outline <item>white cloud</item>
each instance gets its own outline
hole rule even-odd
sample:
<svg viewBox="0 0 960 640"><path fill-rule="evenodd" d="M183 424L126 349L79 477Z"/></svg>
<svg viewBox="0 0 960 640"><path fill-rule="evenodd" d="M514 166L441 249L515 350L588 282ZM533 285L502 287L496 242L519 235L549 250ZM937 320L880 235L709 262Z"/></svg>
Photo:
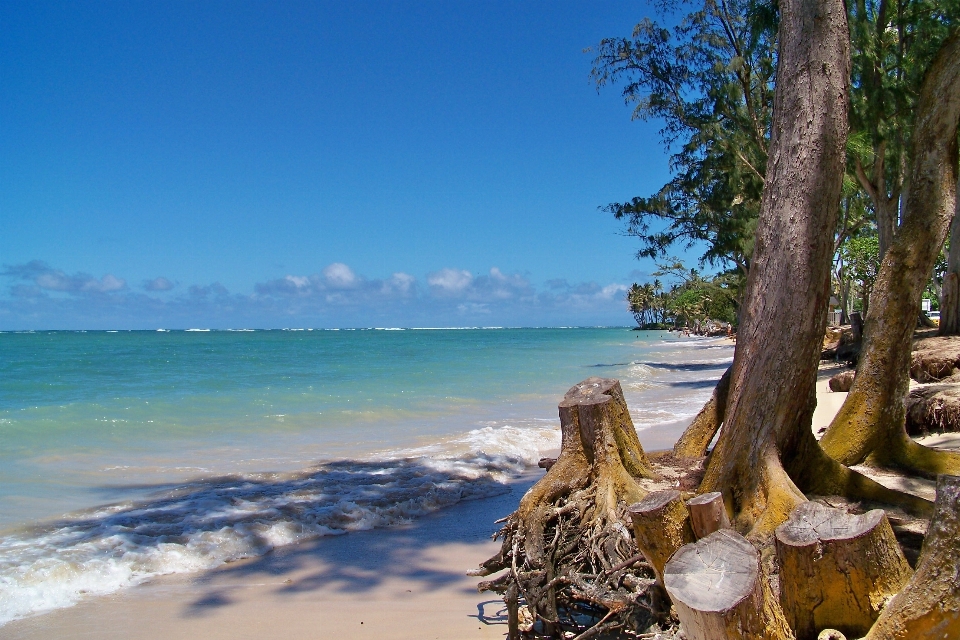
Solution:
<svg viewBox="0 0 960 640"><path fill-rule="evenodd" d="M61 270L54 269L42 261L35 260L25 264L6 267L2 275L16 278L20 280L33 282L37 289L72 294L119 292L126 289L126 281L111 274L107 274L99 279L82 272L70 276Z"/></svg>
<svg viewBox="0 0 960 640"><path fill-rule="evenodd" d="M622 298L624 293L627 291L627 286L620 284L611 284L602 288L597 298L608 300L612 300L615 298Z"/></svg>
<svg viewBox="0 0 960 640"><path fill-rule="evenodd" d="M415 290L416 284L416 278L409 274L399 272L393 274L390 279L384 282L382 289L384 293L390 293L395 292L404 295L411 294Z"/></svg>
<svg viewBox="0 0 960 640"><path fill-rule="evenodd" d="M310 279L306 277L300 276L287 275L284 279L290 283L296 288L299 289L307 287L310 283Z"/></svg>
<svg viewBox="0 0 960 640"><path fill-rule="evenodd" d="M325 267L321 272L328 287L335 289L350 289L354 288L359 284L359 280L355 273L346 264L340 263L333 263Z"/></svg>
<svg viewBox="0 0 960 640"><path fill-rule="evenodd" d="M469 271L446 268L427 275L427 282L438 293L442 295L455 295L460 293L467 289L473 282L473 277Z"/></svg>
<svg viewBox="0 0 960 640"><path fill-rule="evenodd" d="M220 283L186 286L161 277L145 281L133 293L122 278L109 274L97 279L85 273L68 274L39 261L3 267L0 274L10 280L0 294L0 327L17 328L44 327L80 328L220 326L290 326L291 322L306 326L429 326L474 325L539 326L581 324L629 324L629 316L623 311L624 284L571 283L565 280L551 280L536 288L524 274L506 272L497 266L476 277L465 269L443 268L420 279L406 272L396 272L383 279L369 279L338 261L311 275L289 274L255 284L251 293L231 293ZM175 288L181 293L155 295Z"/></svg>

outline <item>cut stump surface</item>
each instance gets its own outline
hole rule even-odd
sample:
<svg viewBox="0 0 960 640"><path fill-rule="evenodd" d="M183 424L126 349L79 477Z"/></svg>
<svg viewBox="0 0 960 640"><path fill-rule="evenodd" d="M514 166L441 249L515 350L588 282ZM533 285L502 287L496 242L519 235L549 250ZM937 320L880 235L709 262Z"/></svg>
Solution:
<svg viewBox="0 0 960 640"><path fill-rule="evenodd" d="M785 615L799 640L814 640L822 629L836 629L851 637L861 637L867 633L888 599L901 589L912 573L884 512L878 509L858 516L814 502L806 502L795 508L788 521L776 529L776 550L780 562L781 604Z"/></svg>

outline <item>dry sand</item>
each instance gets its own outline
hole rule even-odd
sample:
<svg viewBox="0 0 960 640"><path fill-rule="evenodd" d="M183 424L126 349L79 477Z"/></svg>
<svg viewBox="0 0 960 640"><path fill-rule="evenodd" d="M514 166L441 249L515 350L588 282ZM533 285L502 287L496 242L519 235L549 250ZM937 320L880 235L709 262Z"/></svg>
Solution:
<svg viewBox="0 0 960 640"><path fill-rule="evenodd" d="M495 553L499 546L489 538L498 527L493 522L513 511L526 489L541 476L541 471L515 482L503 496L463 503L397 528L352 533L288 547L262 557L238 562L198 575L164 577L109 597L92 598L73 607L17 621L0 628L0 637L8 639L221 638L284 638L410 640L504 638L507 628L501 600L493 594L477 594L475 587L478 579L464 574ZM814 433L829 423L847 394L829 392L825 382L837 370L825 364L817 384L818 406L814 416ZM641 442L648 451L670 447L683 428L675 426L640 432ZM932 498L933 484L925 480L903 486L902 479L876 477L886 484L894 484ZM960 447L960 434L930 437L929 444Z"/></svg>

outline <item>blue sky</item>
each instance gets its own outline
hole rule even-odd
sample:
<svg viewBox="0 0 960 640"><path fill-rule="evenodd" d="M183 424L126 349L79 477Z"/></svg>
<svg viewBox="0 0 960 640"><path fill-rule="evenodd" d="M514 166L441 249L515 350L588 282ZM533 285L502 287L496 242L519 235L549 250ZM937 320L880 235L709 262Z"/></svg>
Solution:
<svg viewBox="0 0 960 640"><path fill-rule="evenodd" d="M592 56L582 51L606 36L626 35L653 8L637 2L231 2L10 2L0 4L0 274L0 329L67 328L425 326L630 324L622 290L655 266L633 259L637 245L599 205L653 192L669 178L656 123L633 122L616 88L597 93L588 78Z"/></svg>

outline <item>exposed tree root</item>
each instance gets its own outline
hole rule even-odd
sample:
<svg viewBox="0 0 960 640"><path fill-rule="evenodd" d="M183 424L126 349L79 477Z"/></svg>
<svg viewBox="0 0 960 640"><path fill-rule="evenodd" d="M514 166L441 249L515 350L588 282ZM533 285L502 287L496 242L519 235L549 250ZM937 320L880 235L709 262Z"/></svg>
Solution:
<svg viewBox="0 0 960 640"><path fill-rule="evenodd" d="M941 474L960 475L960 453L935 449L918 444L907 435L905 425L905 409L903 401L899 402L887 420L899 422L899 428L878 426L885 421L866 409L865 403L849 396L819 443L828 455L844 465L851 466L863 463L879 467L894 467L902 470L932 477Z"/></svg>
<svg viewBox="0 0 960 640"><path fill-rule="evenodd" d="M797 476L806 492L821 495L834 495L856 500L864 500L896 506L915 516L929 518L932 513L933 504L929 501L908 493L888 488L868 477L839 463L826 455L818 448L803 467L792 469Z"/></svg>
<svg viewBox="0 0 960 640"><path fill-rule="evenodd" d="M654 582L651 570L641 559L627 525L626 507L646 495L638 481L656 476L638 441L618 380L590 378L571 388L560 405L562 439L560 456L544 477L525 494L516 512L509 516L497 537L503 539L500 552L481 566L480 576L507 569L500 578L479 584L479 588L505 594L510 620L519 619L513 609L522 603L548 636L559 630L593 634L627 625L634 629L647 627L655 620L653 594L647 591ZM519 637L519 629L511 627L510 638ZM509 597L515 587L519 597L515 602Z"/></svg>
<svg viewBox="0 0 960 640"><path fill-rule="evenodd" d="M726 408L730 382L730 368L728 368L720 379L709 400L689 425L673 448L674 455L680 458L695 458L704 456L707 448L721 426Z"/></svg>

